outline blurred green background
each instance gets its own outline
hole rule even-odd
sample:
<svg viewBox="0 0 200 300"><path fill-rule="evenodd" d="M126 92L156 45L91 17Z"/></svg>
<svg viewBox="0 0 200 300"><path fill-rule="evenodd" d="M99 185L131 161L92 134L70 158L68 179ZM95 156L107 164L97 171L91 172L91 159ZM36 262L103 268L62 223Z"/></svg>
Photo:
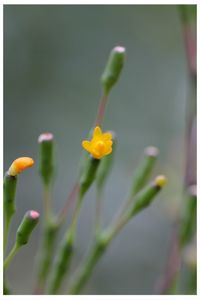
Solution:
<svg viewBox="0 0 200 300"><path fill-rule="evenodd" d="M177 208L177 202L181 200L184 160L185 103L188 83L185 57L180 20L176 6L156 5L111 5L82 5L4 5L4 162L6 171L14 159L20 156L32 156L36 166L20 175L17 193L17 213L13 221L9 246L11 246L18 225L26 210L35 209L42 213L41 183L38 174L38 148L37 139L40 133L50 131L55 135L56 147L56 169L57 177L55 182L54 197L55 212L61 208L76 177L79 158L81 151L81 140L86 137L95 117L101 93L100 77L111 49L118 44L127 47L127 57L123 74L111 94L103 128L116 131L118 138L118 144L114 168L106 186L104 205L104 223L108 224L127 192L131 182L131 177L145 146L156 145L160 150L159 162L155 173L165 173L169 180L168 185L151 207L132 220L115 240L96 268L91 279L84 292L88 294L155 294L155 285L164 268L169 250L173 216ZM30 294L34 285L34 278L36 271L36 252L38 251L41 223L33 235L29 244L21 250L8 270L8 277L15 294ZM94 216L95 189L93 187L87 195L82 210L78 229L77 252L74 262L74 269L82 259L91 239Z"/></svg>

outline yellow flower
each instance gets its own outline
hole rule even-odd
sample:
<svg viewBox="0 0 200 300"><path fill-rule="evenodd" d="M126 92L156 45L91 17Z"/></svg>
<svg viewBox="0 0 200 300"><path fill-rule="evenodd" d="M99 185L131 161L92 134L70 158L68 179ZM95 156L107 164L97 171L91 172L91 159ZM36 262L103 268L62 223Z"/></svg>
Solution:
<svg viewBox="0 0 200 300"><path fill-rule="evenodd" d="M97 126L94 130L93 132L93 136L90 142L86 140L82 141L82 145L84 149L90 153L91 153L92 156L97 159L101 159L102 157L111 153L112 151L112 134L108 132L104 133L102 133L101 128Z"/></svg>
<svg viewBox="0 0 200 300"><path fill-rule="evenodd" d="M15 176L22 172L24 170L30 167L34 164L34 160L32 158L28 157L20 157L13 161L13 162L10 167L8 171L8 174L11 176Z"/></svg>

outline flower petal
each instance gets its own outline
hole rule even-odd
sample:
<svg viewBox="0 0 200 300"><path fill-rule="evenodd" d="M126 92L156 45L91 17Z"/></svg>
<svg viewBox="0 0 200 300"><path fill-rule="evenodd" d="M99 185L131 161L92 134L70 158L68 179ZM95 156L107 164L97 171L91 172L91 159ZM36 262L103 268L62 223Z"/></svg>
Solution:
<svg viewBox="0 0 200 300"><path fill-rule="evenodd" d="M107 155L111 153L112 152L112 148L110 147L105 151L104 155Z"/></svg>
<svg viewBox="0 0 200 300"><path fill-rule="evenodd" d="M102 137L105 141L113 139L112 138L112 134L108 132L106 133L104 133Z"/></svg>
<svg viewBox="0 0 200 300"><path fill-rule="evenodd" d="M106 142L106 146L109 147L111 147L113 143L113 141L111 140L107 140Z"/></svg>
<svg viewBox="0 0 200 300"><path fill-rule="evenodd" d="M93 132L93 137L96 136L102 135L102 132L100 127L98 126L96 126Z"/></svg>
<svg viewBox="0 0 200 300"><path fill-rule="evenodd" d="M86 140L85 140L83 141L82 142L82 147L89 152L91 152L92 148L91 147L91 142Z"/></svg>

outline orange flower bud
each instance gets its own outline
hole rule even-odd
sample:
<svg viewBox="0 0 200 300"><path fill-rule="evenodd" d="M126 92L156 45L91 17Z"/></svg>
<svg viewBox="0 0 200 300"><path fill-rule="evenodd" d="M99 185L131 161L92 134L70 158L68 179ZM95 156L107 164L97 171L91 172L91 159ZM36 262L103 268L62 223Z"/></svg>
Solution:
<svg viewBox="0 0 200 300"><path fill-rule="evenodd" d="M11 176L15 176L22 172L24 170L30 167L34 164L34 160L32 158L28 157L20 157L13 161L13 162L10 167L8 171L8 174Z"/></svg>

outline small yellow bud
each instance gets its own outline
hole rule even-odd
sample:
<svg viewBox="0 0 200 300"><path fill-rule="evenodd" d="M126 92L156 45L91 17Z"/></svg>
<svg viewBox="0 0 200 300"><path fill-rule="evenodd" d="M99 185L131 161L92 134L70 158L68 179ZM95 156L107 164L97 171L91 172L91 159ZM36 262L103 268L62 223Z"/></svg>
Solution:
<svg viewBox="0 0 200 300"><path fill-rule="evenodd" d="M155 185L161 188L165 186L167 182L167 178L163 175L160 175L156 177L154 181Z"/></svg>
<svg viewBox="0 0 200 300"><path fill-rule="evenodd" d="M34 165L34 160L32 158L28 157L20 157L13 161L13 162L10 167L8 171L8 175L13 176L15 176L22 172L24 170L28 168L32 167L33 163Z"/></svg>

